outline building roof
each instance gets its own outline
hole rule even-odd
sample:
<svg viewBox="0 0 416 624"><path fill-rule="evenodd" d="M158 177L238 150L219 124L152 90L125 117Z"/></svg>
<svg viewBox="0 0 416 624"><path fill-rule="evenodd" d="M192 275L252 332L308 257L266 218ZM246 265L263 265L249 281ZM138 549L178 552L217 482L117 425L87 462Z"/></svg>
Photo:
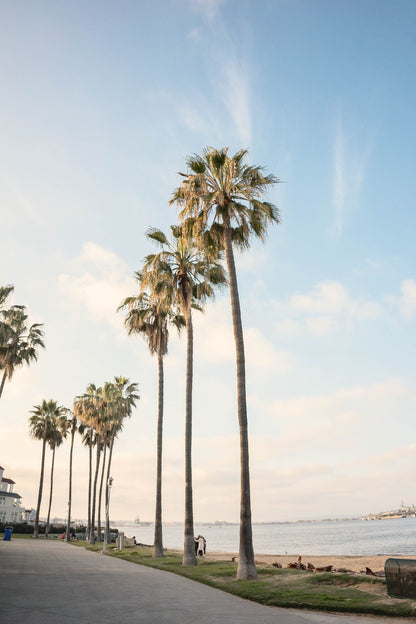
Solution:
<svg viewBox="0 0 416 624"><path fill-rule="evenodd" d="M17 498L22 498L19 494L12 492L10 492L0 491L0 498L1 496Z"/></svg>
<svg viewBox="0 0 416 624"><path fill-rule="evenodd" d="M3 482L13 484L14 484L16 483L12 480L8 478L4 478L3 476L2 481Z"/></svg>

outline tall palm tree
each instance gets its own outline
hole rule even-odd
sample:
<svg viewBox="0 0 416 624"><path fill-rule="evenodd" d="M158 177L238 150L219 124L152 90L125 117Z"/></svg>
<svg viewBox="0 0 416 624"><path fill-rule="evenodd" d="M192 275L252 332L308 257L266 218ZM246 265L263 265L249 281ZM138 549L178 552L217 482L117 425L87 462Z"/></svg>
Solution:
<svg viewBox="0 0 416 624"><path fill-rule="evenodd" d="M157 355L158 369L158 402L156 491L155 525L153 557L163 557L162 513L162 449L163 427L164 391L164 358L168 351L169 324L174 325L178 331L185 325L185 319L173 308L171 303L167 298L163 299L151 291L150 293L143 291L142 277L141 273L136 272L135 276L139 286L139 295L127 297L119 307L128 311L125 320L125 324L129 335L136 334L141 334L147 342L151 355Z"/></svg>
<svg viewBox="0 0 416 624"><path fill-rule="evenodd" d="M109 486L111 465L114 445L114 442L118 434L123 428L124 419L131 417L133 409L140 397L138 393L138 383L132 382L127 378L120 376L115 376L113 382L107 382L104 387L107 395L110 399L111 406L110 431L109 443L110 443L107 467L107 474L105 496L105 505L107 510L109 502ZM109 525L107 516L106 523L106 539L109 540Z"/></svg>
<svg viewBox="0 0 416 624"><path fill-rule="evenodd" d="M24 306L13 305L10 309L0 309L0 371L2 371L2 376L0 384L0 398L2 394L6 379L12 379L16 369L24 364L29 364L38 357L38 350L40 347L44 348L42 324L35 323L29 327L27 322L28 318ZM7 296L11 292L13 287L3 287L0 293L0 300L4 302Z"/></svg>
<svg viewBox="0 0 416 624"><path fill-rule="evenodd" d="M38 440L42 440L42 451L41 468L35 524L33 537L38 539L39 533L39 518L43 489L45 455L46 445L50 436L54 429L54 422L63 415L65 408L58 405L56 401L50 399L49 401L43 400L40 405L35 405L33 410L30 411L32 415L29 419L29 427L31 437Z"/></svg>
<svg viewBox="0 0 416 624"><path fill-rule="evenodd" d="M147 233L148 238L156 242L161 248L160 253L147 256L142 274L142 281L144 288L149 287L157 295L167 301L172 301L178 303L185 319L187 336L186 379L185 449L185 517L183 565L197 565L194 542L192 467L192 397L193 375L193 338L192 307L202 310L201 303L214 294L214 287L226 283L225 275L221 264L214 259L207 246L204 253L196 248L191 240L183 237L180 229L172 227L172 238L171 243L162 231L152 228Z"/></svg>
<svg viewBox="0 0 416 624"><path fill-rule="evenodd" d="M246 395L245 360L242 322L233 247L244 249L249 247L251 237L256 237L264 241L269 224L279 222L279 212L273 204L264 200L264 195L268 188L280 181L273 175L265 175L262 167L245 164L246 150L241 150L232 156L228 156L228 148L217 149L205 148L201 156L195 155L187 158L188 173L182 174L183 180L173 194L171 203L177 203L181 209L180 218L200 244L216 244L224 250L229 274L231 304L236 354L239 428L240 432L240 462L241 476L239 561L237 575L237 579L249 579L257 577L252 536L249 465L248 429Z"/></svg>
<svg viewBox="0 0 416 624"><path fill-rule="evenodd" d="M102 530L101 519L102 497L106 467L107 450L110 446L111 428L111 424L107 422L107 427L103 435L103 440L102 444L103 450L103 457L101 467L101 471L99 491L98 499L97 516L97 529L98 541L101 541Z"/></svg>
<svg viewBox="0 0 416 624"><path fill-rule="evenodd" d="M71 438L70 452L69 461L69 474L68 497L68 507L67 526L65 534L65 541L69 541L71 518L72 494L72 479L73 457L73 450L75 434L78 432L82 433L82 427L80 431L80 425L77 418L76 414L72 411L71 418L68 418L68 430L70 434Z"/></svg>
<svg viewBox="0 0 416 624"><path fill-rule="evenodd" d="M52 419L50 432L48 436L48 442L49 446L52 451L52 455L50 479L50 492L48 509L47 520L45 530L45 539L48 539L50 524L50 516L53 494L55 455L56 448L60 446L67 434L68 426L68 422L66 416L62 414L58 417ZM65 408L62 410L66 412Z"/></svg>
<svg viewBox="0 0 416 624"><path fill-rule="evenodd" d="M96 502L97 484L101 455L101 443L102 435L105 425L107 403L103 395L103 389L94 385L96 384L90 384L87 388L85 394L76 398L76 412L81 421L87 425L89 429L87 435L83 437L89 443L89 485L88 506L89 524L88 539L91 545L95 540L95 516ZM96 451L96 457L94 477L92 477L92 447L95 443Z"/></svg>

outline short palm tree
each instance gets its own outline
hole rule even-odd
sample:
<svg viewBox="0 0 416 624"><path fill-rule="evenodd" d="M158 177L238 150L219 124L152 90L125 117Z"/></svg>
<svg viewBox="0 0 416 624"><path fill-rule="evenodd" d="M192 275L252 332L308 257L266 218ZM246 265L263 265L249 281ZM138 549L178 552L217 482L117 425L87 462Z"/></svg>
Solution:
<svg viewBox="0 0 416 624"><path fill-rule="evenodd" d="M191 240L183 237L180 228L172 227L172 238L170 242L163 232L152 228L147 233L148 238L156 242L161 248L160 253L147 256L142 274L142 281L144 288L148 287L162 300L174 302L178 304L185 319L187 335L186 384L185 447L185 517L183 565L197 565L194 544L193 498L192 473L192 397L193 375L193 338L192 307L202 310L201 303L214 294L214 287L226 284L226 278L221 264L210 253L210 249L206 248L205 253L197 249Z"/></svg>
<svg viewBox="0 0 416 624"><path fill-rule="evenodd" d="M249 247L251 237L255 237L264 240L269 223L279 223L279 212L274 205L264 200L264 194L268 188L280 181L273 175L264 175L262 167L245 164L246 150L241 150L232 156L228 156L228 148L219 149L205 148L201 156L195 155L187 158L188 173L182 175L183 181L173 194L171 202L178 204L181 209L180 218L188 232L192 234L201 245L215 245L224 250L228 269L237 366L238 413L240 435L240 459L241 481L240 516L240 536L239 559L237 578L242 579L256 578L257 574L254 558L252 535L249 466L248 428L246 394L245 357L241 313L233 248L245 249Z"/></svg>
<svg viewBox="0 0 416 624"><path fill-rule="evenodd" d="M151 355L157 355L158 367L158 407L157 430L157 456L155 524L153 557L163 557L162 510L162 454L164 395L164 358L168 351L169 324L175 326L178 331L185 325L185 318L174 309L170 300L157 295L153 291L147 292L143 291L142 275L137 271L135 275L139 288L138 295L125 298L119 309L127 310L125 325L129 334L141 334L147 342ZM148 275L148 283L151 281ZM157 283L157 278L153 281Z"/></svg>
<svg viewBox="0 0 416 624"><path fill-rule="evenodd" d="M37 360L39 347L44 348L42 324L35 323L29 327L27 322L28 318L24 306L19 306L15 305L8 309L0 309L0 371L2 371L2 376L0 384L0 398L2 394L6 379L12 379L16 369L24 364L30 364L33 360ZM12 291L12 287L3 287L0 293L0 299L4 302L7 296Z"/></svg>
<svg viewBox="0 0 416 624"><path fill-rule="evenodd" d="M50 401L43 400L40 405L35 405L33 410L30 411L32 415L29 419L29 425L31 437L38 440L42 440L42 451L41 468L36 515L33 538L38 538L39 534L39 518L43 488L45 456L46 445L54 431L56 421L64 415L65 407L58 406L57 402L51 399Z"/></svg>

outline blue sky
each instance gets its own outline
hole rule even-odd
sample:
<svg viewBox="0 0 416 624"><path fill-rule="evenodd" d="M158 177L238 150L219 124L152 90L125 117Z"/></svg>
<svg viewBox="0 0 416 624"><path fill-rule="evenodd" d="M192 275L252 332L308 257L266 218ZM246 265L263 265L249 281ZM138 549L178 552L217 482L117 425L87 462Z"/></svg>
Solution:
<svg viewBox="0 0 416 624"><path fill-rule="evenodd" d="M68 406L92 381L98 385L120 374L140 383L141 400L118 443L114 460L113 514L117 518L153 518L156 420L156 362L152 360L143 341L126 337L122 316L114 311L122 299L135 291L131 276L152 247L143 235L150 225L167 230L177 217L168 202L188 155L207 147L249 148L249 162L264 166L283 181L269 195L281 210L282 223L271 230L265 246L257 243L237 260L246 341L254 521L365 514L415 501L412 485L416 477L414 416L416 402L414 358L416 306L414 175L415 116L415 3L410 1L284 1L180 0L58 3L4 0L0 12L0 205L2 229L0 284L15 284L15 302L27 304L33 320L44 322L47 348L34 366L19 371L6 387L0 406L0 462L28 507L36 504L41 445L29 439L27 421L32 405L51 397ZM224 292L195 323L194 462L195 519L239 519L238 440L232 331L228 295ZM184 343L172 335L166 370L164 513L166 520L183 519ZM77 444L75 515L86 516L87 452ZM58 450L54 514L65 514L68 447Z"/></svg>

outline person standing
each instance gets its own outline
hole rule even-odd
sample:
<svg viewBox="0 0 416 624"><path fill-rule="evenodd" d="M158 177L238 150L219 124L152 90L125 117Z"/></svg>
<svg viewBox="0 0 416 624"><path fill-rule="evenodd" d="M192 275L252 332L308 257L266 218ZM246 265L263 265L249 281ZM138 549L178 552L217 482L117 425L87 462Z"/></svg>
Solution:
<svg viewBox="0 0 416 624"><path fill-rule="evenodd" d="M199 536L198 539L198 556L204 556L204 538L201 536Z"/></svg>

